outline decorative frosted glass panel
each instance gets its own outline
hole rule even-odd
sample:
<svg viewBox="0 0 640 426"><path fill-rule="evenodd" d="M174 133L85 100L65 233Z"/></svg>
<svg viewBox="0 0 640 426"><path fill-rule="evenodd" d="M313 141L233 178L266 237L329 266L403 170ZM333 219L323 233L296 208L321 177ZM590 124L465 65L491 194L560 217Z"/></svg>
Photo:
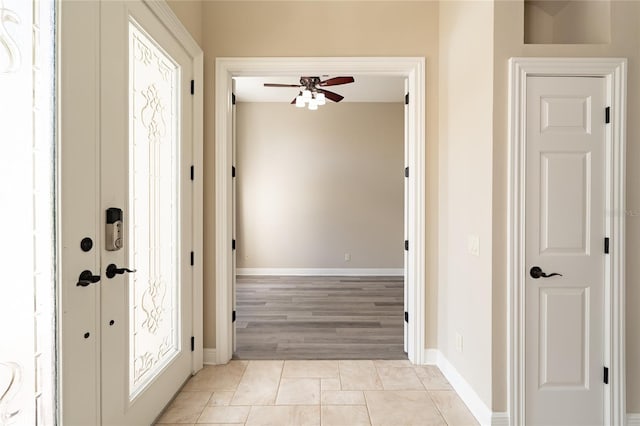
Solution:
<svg viewBox="0 0 640 426"><path fill-rule="evenodd" d="M129 263L136 266L137 272L129 275L129 359L130 397L135 397L180 351L179 320L180 283L179 266L178 214L179 188L178 184L179 110L179 66L134 22L129 23L129 82L130 86L129 123Z"/></svg>

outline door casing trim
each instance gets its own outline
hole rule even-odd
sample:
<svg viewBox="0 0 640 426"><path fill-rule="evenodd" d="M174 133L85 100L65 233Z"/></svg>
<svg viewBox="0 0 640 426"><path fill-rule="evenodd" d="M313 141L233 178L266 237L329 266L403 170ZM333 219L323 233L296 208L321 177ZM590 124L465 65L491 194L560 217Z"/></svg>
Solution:
<svg viewBox="0 0 640 426"><path fill-rule="evenodd" d="M509 137L507 286L508 290L508 402L511 425L525 424L525 322L524 318L525 252L525 199L526 79L531 76L580 76L603 77L606 82L606 98L611 110L611 122L606 131L605 168L605 227L611 241L610 252L605 261L604 360L609 369L609 385L604 388L604 422L608 425L625 424L626 409L625 364L625 287L625 154L626 132L626 84L627 62L626 58L510 58L509 63Z"/></svg>
<svg viewBox="0 0 640 426"><path fill-rule="evenodd" d="M411 96L409 106L408 165L411 171L408 183L410 196L408 222L408 237L411 241L408 272L409 276L408 288L409 298L409 359L415 364L422 364L424 360L425 324L425 257L426 237L425 216L426 212L425 151L425 57L318 57L292 58L217 58L215 78L215 210L216 314L216 358L218 364L227 363L233 355L232 340L232 291L231 287L233 270L231 242L232 238L232 180L231 176L232 158L232 78L236 76L333 75L349 74L402 76L407 78Z"/></svg>

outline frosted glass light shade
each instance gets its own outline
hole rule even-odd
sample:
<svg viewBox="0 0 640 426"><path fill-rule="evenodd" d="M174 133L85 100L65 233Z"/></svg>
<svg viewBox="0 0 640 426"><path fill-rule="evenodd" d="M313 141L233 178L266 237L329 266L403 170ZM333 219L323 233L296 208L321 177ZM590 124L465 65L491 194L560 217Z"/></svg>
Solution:
<svg viewBox="0 0 640 426"><path fill-rule="evenodd" d="M300 108L304 108L305 106L305 102L302 96L300 95L296 97L296 107Z"/></svg>
<svg viewBox="0 0 640 426"><path fill-rule="evenodd" d="M317 93L316 96L316 100L318 105L325 105L326 101L325 94L323 93Z"/></svg>

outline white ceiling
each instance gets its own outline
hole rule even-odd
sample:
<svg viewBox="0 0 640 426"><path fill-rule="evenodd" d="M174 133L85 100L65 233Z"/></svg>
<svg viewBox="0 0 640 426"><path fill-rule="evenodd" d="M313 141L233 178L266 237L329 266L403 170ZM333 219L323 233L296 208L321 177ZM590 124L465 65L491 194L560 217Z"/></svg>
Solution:
<svg viewBox="0 0 640 426"><path fill-rule="evenodd" d="M344 96L343 102L404 102L404 77L394 76L356 76L353 83L328 87L326 89ZM291 102L298 94L299 88L280 88L264 87L264 83L299 84L299 77L290 76L288 77L234 77L235 83L235 93L237 102ZM322 81L336 76L321 76Z"/></svg>

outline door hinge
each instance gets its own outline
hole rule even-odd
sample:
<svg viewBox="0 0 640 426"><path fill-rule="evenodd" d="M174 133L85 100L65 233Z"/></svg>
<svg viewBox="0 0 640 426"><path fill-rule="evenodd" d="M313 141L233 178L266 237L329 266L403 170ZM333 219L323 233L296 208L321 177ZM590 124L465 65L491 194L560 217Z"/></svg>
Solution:
<svg viewBox="0 0 640 426"><path fill-rule="evenodd" d="M604 367L603 376L604 385L605 384L609 384L609 371L608 367Z"/></svg>
<svg viewBox="0 0 640 426"><path fill-rule="evenodd" d="M236 320L236 312L234 309L232 312L232 322L235 322Z"/></svg>
<svg viewBox="0 0 640 426"><path fill-rule="evenodd" d="M605 110L605 122L606 124L610 123L610 107L606 107Z"/></svg>
<svg viewBox="0 0 640 426"><path fill-rule="evenodd" d="M232 101L232 105L235 105L236 103L236 96L233 92L232 94L231 101Z"/></svg>
<svg viewBox="0 0 640 426"><path fill-rule="evenodd" d="M610 242L609 237L606 237L604 240L604 252L605 254L609 254L610 248L609 250Z"/></svg>
<svg viewBox="0 0 640 426"><path fill-rule="evenodd" d="M191 251L190 254L190 263L192 267L194 264L194 257L195 259L194 251Z"/></svg>
<svg viewBox="0 0 640 426"><path fill-rule="evenodd" d="M406 240L404 242L404 247L405 251L408 251L409 249L409 242L410 241Z"/></svg>
<svg viewBox="0 0 640 426"><path fill-rule="evenodd" d="M195 348L195 337L193 336L191 336L191 351L194 352Z"/></svg>
<svg viewBox="0 0 640 426"><path fill-rule="evenodd" d="M407 179L409 176L409 167L405 167L404 171L404 175Z"/></svg>
<svg viewBox="0 0 640 426"><path fill-rule="evenodd" d="M236 170L235 166L232 166L232 178L235 178L236 176Z"/></svg>
<svg viewBox="0 0 640 426"><path fill-rule="evenodd" d="M408 312L405 311L404 314L404 321L408 323L409 321L409 316Z"/></svg>
<svg viewBox="0 0 640 426"><path fill-rule="evenodd" d="M190 167L190 179L193 181L195 177L195 170L193 165L191 166Z"/></svg>
<svg viewBox="0 0 640 426"><path fill-rule="evenodd" d="M190 91L191 95L194 95L195 91L195 81L193 80L191 80L190 85Z"/></svg>
<svg viewBox="0 0 640 426"><path fill-rule="evenodd" d="M409 103L409 93L406 93L405 98L405 105L408 105Z"/></svg>
<svg viewBox="0 0 640 426"><path fill-rule="evenodd" d="M232 250L235 250L236 248L236 240L234 239L232 239Z"/></svg>

